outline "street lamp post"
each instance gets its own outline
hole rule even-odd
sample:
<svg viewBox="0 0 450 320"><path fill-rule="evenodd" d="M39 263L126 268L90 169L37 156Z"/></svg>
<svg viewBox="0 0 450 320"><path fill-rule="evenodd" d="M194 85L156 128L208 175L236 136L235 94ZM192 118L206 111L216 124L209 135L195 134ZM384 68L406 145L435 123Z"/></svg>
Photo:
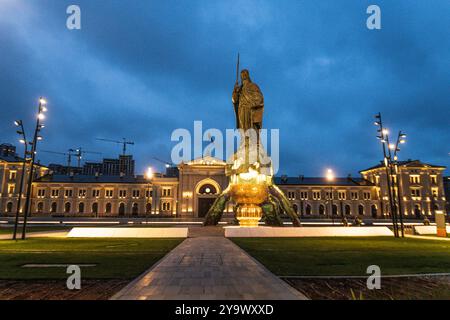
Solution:
<svg viewBox="0 0 450 320"><path fill-rule="evenodd" d="M397 196L398 206L400 223L401 229L401 236L404 237L404 230L403 215L402 200L401 177L401 173L399 169L398 162L398 152L400 151L399 144L402 144L406 142L406 134L401 131L399 131L397 138L397 140L394 149L393 147L394 155L394 159L393 163L395 174L396 172Z"/></svg>
<svg viewBox="0 0 450 320"><path fill-rule="evenodd" d="M329 212L331 213L332 221L332 225L334 225L334 221L333 204L333 190L332 181L334 181L334 174L332 169L327 169L326 179L330 182L330 187L329 200L330 204L329 208L330 208Z"/></svg>
<svg viewBox="0 0 450 320"><path fill-rule="evenodd" d="M150 198L151 184L152 180L154 175L151 167L148 167L148 168L145 174L145 177L147 181L146 202L146 206L145 211L146 215L146 225L148 222L148 210L151 197Z"/></svg>
<svg viewBox="0 0 450 320"><path fill-rule="evenodd" d="M18 198L16 214L15 219L13 236L12 240L16 240L17 236L17 232L20 212L21 206L21 202L23 194L23 186L24 180L26 173L26 164L28 153L28 149L27 147L28 143L26 139L26 136L22 120L18 120L14 122L16 126L20 128L17 132L21 137L20 142L25 145L24 146L24 154L22 168L22 172L19 187L19 194Z"/></svg>
<svg viewBox="0 0 450 320"><path fill-rule="evenodd" d="M392 191L391 184L391 178L392 174L390 169L390 158L386 150L386 145L389 146L388 130L384 128L382 123L381 112L374 116L376 119L375 124L378 128L378 133L377 138L381 140L382 145L384 165L385 167L387 177L387 181L388 195L391 214L394 232L394 236L399 237L396 213L394 208Z"/></svg>
<svg viewBox="0 0 450 320"><path fill-rule="evenodd" d="M31 196L33 177L34 164L36 152L37 141L43 140L39 133L43 127L41 122L45 117L44 113L47 111L46 104L46 100L42 96L39 100L37 117L33 140L31 144L31 154L29 174L28 178L27 187L25 207L24 213L24 217L22 233L22 240L26 239L26 226L31 204Z"/></svg>

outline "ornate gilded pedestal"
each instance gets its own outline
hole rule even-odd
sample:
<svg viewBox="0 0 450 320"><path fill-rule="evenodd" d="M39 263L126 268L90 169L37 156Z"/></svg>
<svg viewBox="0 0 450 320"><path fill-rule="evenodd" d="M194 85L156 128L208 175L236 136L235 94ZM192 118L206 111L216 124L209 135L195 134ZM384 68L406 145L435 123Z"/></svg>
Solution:
<svg viewBox="0 0 450 320"><path fill-rule="evenodd" d="M231 198L237 203L236 217L239 222L239 225L243 227L257 227L262 217L262 210L260 205L268 199L268 189L266 183L258 183L254 181L249 182L243 182L235 184L231 184L230 189Z"/></svg>

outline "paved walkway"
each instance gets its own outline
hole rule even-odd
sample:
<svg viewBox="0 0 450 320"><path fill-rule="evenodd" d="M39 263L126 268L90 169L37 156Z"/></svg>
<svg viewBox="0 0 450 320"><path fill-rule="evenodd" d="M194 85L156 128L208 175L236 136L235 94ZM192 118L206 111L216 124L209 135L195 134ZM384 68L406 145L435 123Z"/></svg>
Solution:
<svg viewBox="0 0 450 320"><path fill-rule="evenodd" d="M148 270L140 277L129 284L111 299L116 300L152 299L187 300L207 299L211 300L218 299L255 300L286 299L293 300L307 298L283 281L278 278L236 245L229 240L223 237L200 236L195 238L188 238L172 251L156 265Z"/></svg>

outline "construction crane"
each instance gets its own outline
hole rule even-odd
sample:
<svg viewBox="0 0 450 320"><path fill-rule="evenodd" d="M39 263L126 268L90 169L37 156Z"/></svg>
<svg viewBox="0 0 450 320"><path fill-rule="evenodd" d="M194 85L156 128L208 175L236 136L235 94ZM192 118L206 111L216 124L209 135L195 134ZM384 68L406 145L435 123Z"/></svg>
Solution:
<svg viewBox="0 0 450 320"><path fill-rule="evenodd" d="M69 149L67 153L62 152L58 152L46 150L42 150L40 151L46 153L57 154L67 156L67 165L70 169L71 165L72 156L75 156L74 151L73 149Z"/></svg>
<svg viewBox="0 0 450 320"><path fill-rule="evenodd" d="M120 144L122 144L122 147L123 155L126 155L126 151L127 145L134 145L134 142L130 141L126 141L128 140L126 138L122 138L122 141L109 139L99 138L95 139L97 140L109 142Z"/></svg>
<svg viewBox="0 0 450 320"><path fill-rule="evenodd" d="M77 164L79 168L81 165L81 161L83 153L84 154L97 154L101 155L101 153L100 152L88 151L82 150L82 147L78 147L77 149L69 149L69 152L74 152L74 154L73 155L77 157Z"/></svg>

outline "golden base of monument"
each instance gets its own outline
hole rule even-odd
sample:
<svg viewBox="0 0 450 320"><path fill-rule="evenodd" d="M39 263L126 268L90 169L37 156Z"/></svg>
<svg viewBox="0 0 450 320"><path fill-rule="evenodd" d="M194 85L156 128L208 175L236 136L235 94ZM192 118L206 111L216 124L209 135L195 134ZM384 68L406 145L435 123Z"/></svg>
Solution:
<svg viewBox="0 0 450 320"><path fill-rule="evenodd" d="M237 212L236 217L239 222L240 227L257 227L260 220L261 220L262 214L262 209L258 205L250 204L242 204L237 210Z"/></svg>
<svg viewBox="0 0 450 320"><path fill-rule="evenodd" d="M268 189L266 184L262 183L238 183L230 186L231 190L230 189L231 196L238 206L236 214L236 217L241 227L257 227L262 217L262 210L260 206L268 197Z"/></svg>

